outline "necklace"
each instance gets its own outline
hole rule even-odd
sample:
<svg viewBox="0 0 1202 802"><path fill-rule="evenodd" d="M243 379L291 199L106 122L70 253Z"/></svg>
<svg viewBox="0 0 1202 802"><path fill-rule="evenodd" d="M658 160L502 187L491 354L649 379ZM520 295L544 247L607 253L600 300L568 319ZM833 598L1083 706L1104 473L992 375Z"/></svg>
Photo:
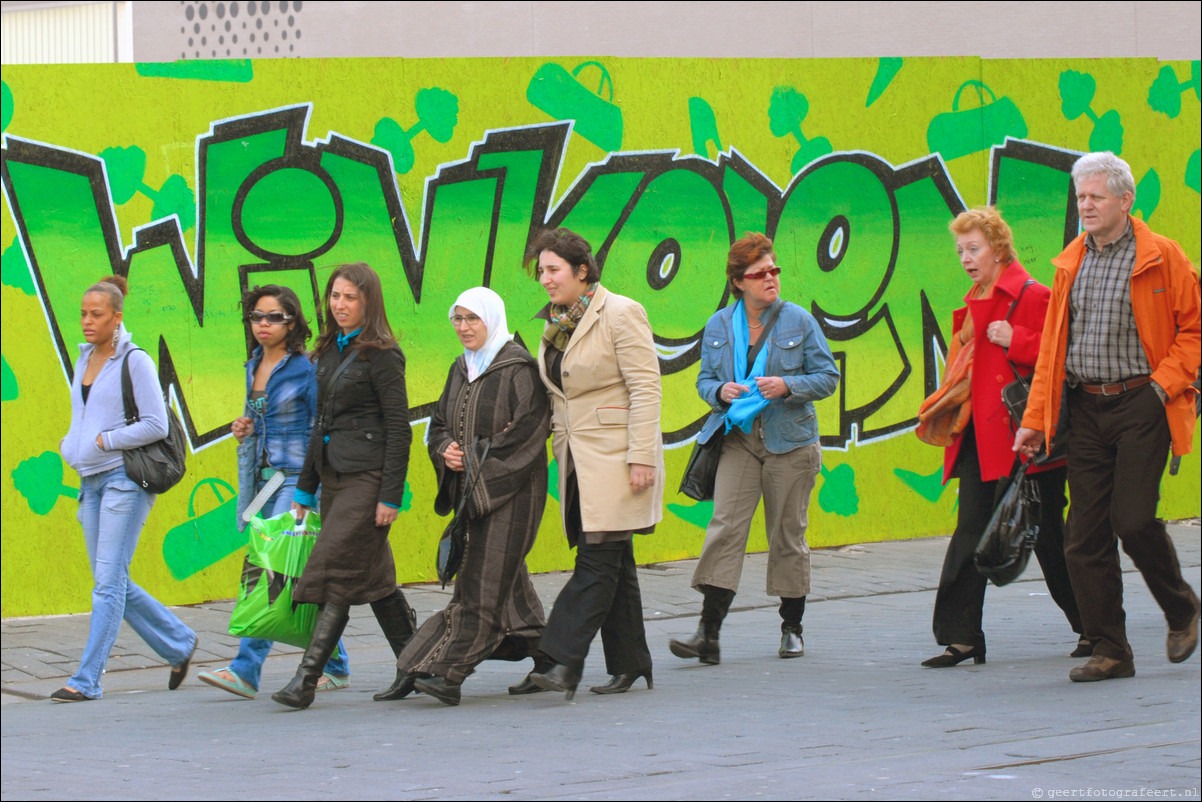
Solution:
<svg viewBox="0 0 1202 802"><path fill-rule="evenodd" d="M757 329L762 328L763 324L759 322L755 324L751 324L749 321L748 324L749 328L753 329Z"/></svg>

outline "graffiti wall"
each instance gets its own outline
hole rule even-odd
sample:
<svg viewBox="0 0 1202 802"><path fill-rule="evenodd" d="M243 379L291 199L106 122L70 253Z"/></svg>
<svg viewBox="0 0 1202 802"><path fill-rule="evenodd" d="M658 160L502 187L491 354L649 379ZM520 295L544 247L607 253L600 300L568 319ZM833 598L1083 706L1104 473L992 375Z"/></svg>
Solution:
<svg viewBox="0 0 1202 802"><path fill-rule="evenodd" d="M605 59L294 60L6 67L3 82L2 369L3 616L88 610L90 577L73 501L80 482L57 453L71 415L67 388L81 336L77 319L82 290L111 271L129 275L126 323L137 342L153 354L190 437L189 474L153 508L133 566L135 579L170 604L233 596L245 544L234 525L235 452L229 423L241 414L247 346L238 299L249 286L284 282L299 292L311 317L333 264L368 261L385 279L388 311L406 353L415 440L405 506L391 536L401 582L433 579L435 544L445 522L433 514L434 475L422 444L428 415L459 347L447 320L448 306L468 286L488 284L506 299L511 327L529 348L538 342L545 295L519 264L531 233L546 225L571 227L594 244L608 288L635 297L647 307L660 351L670 492L676 486L706 409L695 393L700 334L708 317L725 305L724 260L729 243L746 231L764 231L776 241L784 294L816 315L842 368L841 387L818 407L825 461L811 510L810 544L820 546L947 533L954 519L955 488L940 485L941 453L912 436L918 404L937 385L952 315L969 287L946 225L964 207L996 202L1014 228L1020 259L1037 278L1050 282L1050 260L1079 229L1067 171L1080 151L1111 149L1131 162L1138 182L1136 214L1199 258L1199 63L1144 60L984 61L977 59L719 60ZM664 524L635 544L642 563L696 556L712 507L667 492ZM1179 518L1199 514L1199 457L1192 456L1163 484L1162 514ZM548 571L571 566L552 496L530 567ZM749 548L767 548L758 522Z"/></svg>

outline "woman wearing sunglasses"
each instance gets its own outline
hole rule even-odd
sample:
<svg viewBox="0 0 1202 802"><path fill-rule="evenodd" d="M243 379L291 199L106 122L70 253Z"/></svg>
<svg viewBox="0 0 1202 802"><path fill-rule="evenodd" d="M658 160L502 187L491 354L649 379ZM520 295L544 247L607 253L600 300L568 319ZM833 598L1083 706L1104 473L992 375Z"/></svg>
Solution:
<svg viewBox="0 0 1202 802"><path fill-rule="evenodd" d="M697 391L713 411L697 437L702 444L725 430L715 487L714 511L691 585L704 595L700 626L690 639L669 641L672 654L710 664L719 664L719 630L737 590L753 515L763 495L769 552L766 593L779 597L782 635L778 655L785 659L804 655L801 623L810 583L810 556L806 536L808 503L822 460L813 401L830 396L838 386L839 372L816 320L800 306L781 300L779 274L772 241L762 234L750 232L730 247L726 271L730 292L738 302L713 314L704 331Z"/></svg>
<svg viewBox="0 0 1202 802"><path fill-rule="evenodd" d="M230 429L237 440L239 488L236 521L239 532L246 528L246 519L258 513L266 518L289 511L313 426L316 404L315 368L306 355L306 345L311 333L295 292L287 287L268 285L252 289L243 299L248 342L254 349L250 360L246 362L246 398L243 415L234 421ZM199 680L241 697L252 698L257 694L262 666L273 645L271 640L242 637L237 656L228 668L199 673ZM345 649L340 645L338 656L330 659L317 686L318 691L342 689L349 685L349 669ZM264 491L269 484L276 489Z"/></svg>

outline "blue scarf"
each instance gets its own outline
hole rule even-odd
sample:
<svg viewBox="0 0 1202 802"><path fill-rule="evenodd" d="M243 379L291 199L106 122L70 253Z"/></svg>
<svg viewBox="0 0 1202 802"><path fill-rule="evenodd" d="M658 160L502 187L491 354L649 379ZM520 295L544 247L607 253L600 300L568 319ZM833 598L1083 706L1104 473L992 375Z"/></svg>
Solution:
<svg viewBox="0 0 1202 802"><path fill-rule="evenodd" d="M732 402L725 416L726 424L725 432L729 432L733 426L737 426L750 435L753 421L770 402L762 396L753 378L764 376L769 345L767 342L760 350L750 370L747 369L747 356L750 338L748 323L743 301L739 300L733 311L732 318L734 349L734 363L735 381L751 389Z"/></svg>
<svg viewBox="0 0 1202 802"><path fill-rule="evenodd" d="M349 345L351 340L362 332L362 326L349 334L350 335L338 333L336 342L340 353L341 354L346 346Z"/></svg>

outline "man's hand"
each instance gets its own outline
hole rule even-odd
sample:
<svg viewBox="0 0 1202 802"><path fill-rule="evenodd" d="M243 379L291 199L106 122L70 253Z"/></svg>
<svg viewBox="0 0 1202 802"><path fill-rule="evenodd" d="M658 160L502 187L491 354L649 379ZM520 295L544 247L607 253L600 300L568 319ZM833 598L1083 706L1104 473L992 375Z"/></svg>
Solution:
<svg viewBox="0 0 1202 802"><path fill-rule="evenodd" d="M1038 453L1044 442L1044 432L1024 427L1019 429L1016 434L1012 450L1021 454L1029 459L1033 457Z"/></svg>

